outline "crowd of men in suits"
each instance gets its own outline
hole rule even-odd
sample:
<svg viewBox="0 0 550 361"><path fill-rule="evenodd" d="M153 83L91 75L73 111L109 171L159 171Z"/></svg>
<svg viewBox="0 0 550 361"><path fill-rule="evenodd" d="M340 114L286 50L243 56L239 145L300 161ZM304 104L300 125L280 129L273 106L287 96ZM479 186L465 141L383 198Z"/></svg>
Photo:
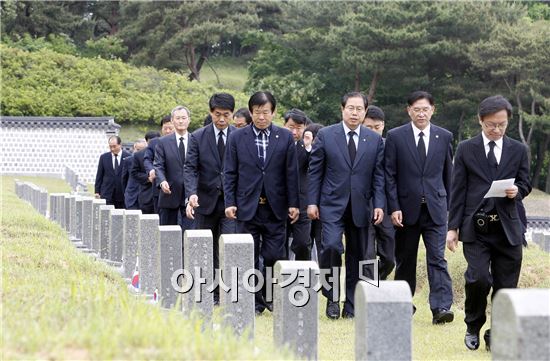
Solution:
<svg viewBox="0 0 550 361"><path fill-rule="evenodd" d="M425 91L415 91L408 96L406 109L410 122L390 130L383 139L385 116L382 109L368 104L366 96L358 92L344 94L340 106L342 121L325 127L313 123L303 111L294 108L285 113L283 128L274 124L277 102L272 93L261 91L250 96L248 107L234 112L236 100L228 93L213 94L209 102L210 111L203 128L188 133L191 114L186 106L177 106L161 122L162 132L148 132L143 140L135 143L133 156L121 150L119 136L109 137L110 151L100 156L95 187L97 196L118 208L140 209L145 213L158 213L161 225L179 225L184 229L211 229L214 237L214 266L218 268L218 237L225 233L250 233L254 240L255 269L265 274L280 259L311 260L315 244L318 262L326 278L322 293L327 298L326 315L332 319L354 317L354 291L361 274L373 278L373 269L362 262L379 258L379 278L386 279L395 268L395 279L408 282L413 296L416 288L417 253L421 236L425 245L429 289L429 302L434 324L453 322L453 290L445 256L445 245L454 252L460 239L468 266L465 275L466 346L473 351L479 347L479 333L486 320L487 297L492 287L494 295L499 289L517 287L522 258L522 242L526 224L522 200L531 191L526 147L504 134L513 110L510 103L500 95L481 101L478 112L481 134L459 144L453 163L452 133L430 122L436 108L433 96ZM514 184L499 198L484 198L493 180L514 178ZM264 288L256 293L256 314L272 309ZM345 262L345 301L340 312L340 290L337 286L343 258ZM484 335L488 348L491 338L489 332Z"/></svg>

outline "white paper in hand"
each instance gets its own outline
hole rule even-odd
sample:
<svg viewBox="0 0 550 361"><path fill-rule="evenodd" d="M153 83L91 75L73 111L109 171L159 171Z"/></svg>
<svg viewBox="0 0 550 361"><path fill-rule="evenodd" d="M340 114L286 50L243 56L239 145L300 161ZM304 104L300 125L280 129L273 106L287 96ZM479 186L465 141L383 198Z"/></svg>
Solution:
<svg viewBox="0 0 550 361"><path fill-rule="evenodd" d="M489 190L485 196L483 197L485 198L500 197L505 197L506 195L505 190L510 187L514 185L515 179L516 178L509 178L511 179L497 180L493 181Z"/></svg>

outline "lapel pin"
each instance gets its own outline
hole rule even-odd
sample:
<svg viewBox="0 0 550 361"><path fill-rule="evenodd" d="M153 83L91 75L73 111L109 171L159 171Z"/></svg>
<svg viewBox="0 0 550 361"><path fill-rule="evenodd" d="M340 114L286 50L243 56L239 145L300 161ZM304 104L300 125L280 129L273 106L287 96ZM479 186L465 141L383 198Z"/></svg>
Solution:
<svg viewBox="0 0 550 361"><path fill-rule="evenodd" d="M435 135L435 138L439 138L439 135Z"/></svg>
<svg viewBox="0 0 550 361"><path fill-rule="evenodd" d="M278 134L274 136L277 138L280 136Z"/></svg>

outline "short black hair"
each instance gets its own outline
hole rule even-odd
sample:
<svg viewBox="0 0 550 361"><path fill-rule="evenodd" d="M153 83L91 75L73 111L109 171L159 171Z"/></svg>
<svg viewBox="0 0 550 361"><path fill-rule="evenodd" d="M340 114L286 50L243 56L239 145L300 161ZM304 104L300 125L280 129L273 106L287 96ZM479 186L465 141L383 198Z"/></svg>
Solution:
<svg viewBox="0 0 550 361"><path fill-rule="evenodd" d="M428 92L419 90L420 91L415 91L410 94L407 99L407 102L409 106L411 106L417 101L421 99L425 99L429 101L430 105L434 106L434 100L433 96L429 93Z"/></svg>
<svg viewBox="0 0 550 361"><path fill-rule="evenodd" d="M319 130L324 127L323 126L323 125L316 123L312 123L306 127L304 131L304 133L308 131L309 131L312 133L313 137L313 139L315 139Z"/></svg>
<svg viewBox="0 0 550 361"><path fill-rule="evenodd" d="M147 142L152 139L159 137L160 137L160 133L157 131L148 131L145 135L145 139Z"/></svg>
<svg viewBox="0 0 550 361"><path fill-rule="evenodd" d="M161 120L160 125L161 129L162 127L165 123L171 122L171 115L169 114L170 115L165 115Z"/></svg>
<svg viewBox="0 0 550 361"><path fill-rule="evenodd" d="M234 113L233 118L244 117L246 121L247 124L251 124L252 122L252 118L249 110L248 109L243 107L239 109Z"/></svg>
<svg viewBox="0 0 550 361"><path fill-rule="evenodd" d="M382 109L376 106L372 105L370 105L367 109L366 118L370 118L374 120L386 121L385 120L385 115Z"/></svg>
<svg viewBox="0 0 550 361"><path fill-rule="evenodd" d="M478 110L478 115L481 120L483 120L483 117L492 114L496 113L502 110L506 110L509 119L512 115L512 106L510 102L505 98L501 95L495 95L485 98L480 104Z"/></svg>
<svg viewBox="0 0 550 361"><path fill-rule="evenodd" d="M255 93L250 97L248 104L248 109L252 114L252 110L253 106L261 106L266 104L269 102L271 105L271 110L272 114L275 111L276 107L276 101L274 97L270 92L264 91L260 91Z"/></svg>
<svg viewBox="0 0 550 361"><path fill-rule="evenodd" d="M120 143L122 142L120 137L116 135L113 135L108 138L108 142L110 142L110 140L114 138L115 139L116 139L118 145L122 144Z"/></svg>
<svg viewBox="0 0 550 361"><path fill-rule="evenodd" d="M368 106L368 100L366 96L361 92L347 92L341 99L341 103L342 107L345 107L347 103L348 99L358 97L362 98L364 103L365 108L369 107Z"/></svg>
<svg viewBox="0 0 550 361"><path fill-rule="evenodd" d="M235 100L233 96L227 93L216 93L211 97L209 101L209 105L210 111L212 111L216 108L223 109L228 109L232 111L230 112L233 112L235 107Z"/></svg>
<svg viewBox="0 0 550 361"><path fill-rule="evenodd" d="M294 108L285 113L284 116L284 120L286 124L291 118L292 118L295 123L300 124L307 125L311 123L311 121L302 110Z"/></svg>

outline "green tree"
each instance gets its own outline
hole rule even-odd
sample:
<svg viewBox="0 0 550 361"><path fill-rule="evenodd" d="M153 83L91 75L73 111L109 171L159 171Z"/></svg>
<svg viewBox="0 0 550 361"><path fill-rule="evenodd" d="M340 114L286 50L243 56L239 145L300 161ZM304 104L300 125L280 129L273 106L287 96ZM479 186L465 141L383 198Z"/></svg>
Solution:
<svg viewBox="0 0 550 361"><path fill-rule="evenodd" d="M144 64L176 71L181 71L185 69L189 70L188 80L200 80L200 72L204 63L208 58L215 47L238 34L246 33L248 29L254 29L260 22L258 15L254 12L255 4L247 2L234 2L212 1L203 2L191 1L182 2L126 3L121 8L120 30L118 34L128 47L131 61L136 64Z"/></svg>

